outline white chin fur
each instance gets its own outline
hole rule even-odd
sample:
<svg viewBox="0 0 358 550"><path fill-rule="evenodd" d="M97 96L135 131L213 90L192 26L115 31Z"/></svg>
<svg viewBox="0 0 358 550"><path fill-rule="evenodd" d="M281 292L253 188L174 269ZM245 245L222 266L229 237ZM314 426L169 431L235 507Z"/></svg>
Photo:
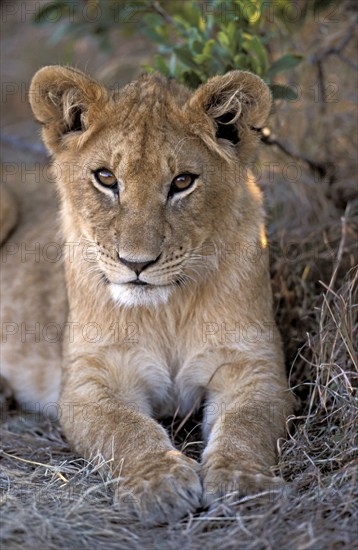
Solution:
<svg viewBox="0 0 358 550"><path fill-rule="evenodd" d="M129 307L143 306L154 307L167 302L172 290L169 286L156 287L136 286L132 286L123 284L110 284L110 290L112 298L115 303Z"/></svg>

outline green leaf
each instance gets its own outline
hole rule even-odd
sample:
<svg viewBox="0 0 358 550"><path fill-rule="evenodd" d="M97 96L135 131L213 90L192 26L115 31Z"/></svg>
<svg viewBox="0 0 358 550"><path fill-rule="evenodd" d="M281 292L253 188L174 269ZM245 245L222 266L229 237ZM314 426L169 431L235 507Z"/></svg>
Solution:
<svg viewBox="0 0 358 550"><path fill-rule="evenodd" d="M175 15L176 13L180 12L182 18L189 22L191 26L200 27L201 11L200 7L193 2L177 2L172 2L172 6L170 6L170 2L162 2L163 6L171 15ZM177 4L181 4L180 6Z"/></svg>
<svg viewBox="0 0 358 550"><path fill-rule="evenodd" d="M254 74L261 75L261 67L259 62L256 58L252 56L250 60L251 65L250 69Z"/></svg>
<svg viewBox="0 0 358 550"><path fill-rule="evenodd" d="M220 44L227 48L229 48L230 47L230 43L228 35L224 32L223 31L219 31L217 34L217 38Z"/></svg>
<svg viewBox="0 0 358 550"><path fill-rule="evenodd" d="M237 33L238 29L238 25L236 21L229 21L228 25L227 23L226 31L229 43L233 45L234 46L236 46Z"/></svg>
<svg viewBox="0 0 358 550"><path fill-rule="evenodd" d="M162 20L155 15L150 14L143 17L144 24L142 30L147 37L152 41L160 45L160 46L169 44L168 39L168 31L167 27L162 25Z"/></svg>
<svg viewBox="0 0 358 550"><path fill-rule="evenodd" d="M143 70L149 73L152 73L156 71L156 68L148 64L145 64L143 65L140 66L144 69Z"/></svg>
<svg viewBox="0 0 358 550"><path fill-rule="evenodd" d="M197 64L196 64L190 51L185 47L178 47L174 50L180 61L184 64L189 68L196 70L197 68Z"/></svg>
<svg viewBox="0 0 358 550"><path fill-rule="evenodd" d="M203 46L201 41L196 40L195 39L191 45L191 51L194 53L199 54L202 52L202 48Z"/></svg>
<svg viewBox="0 0 358 550"><path fill-rule="evenodd" d="M160 72L167 77L171 76L170 75L170 70L167 63L163 57L159 54L156 54L154 57L155 64L155 68Z"/></svg>
<svg viewBox="0 0 358 550"><path fill-rule="evenodd" d="M200 16L198 22L198 28L200 32L200 33L204 34L206 29L206 24L204 19Z"/></svg>
<svg viewBox="0 0 358 550"><path fill-rule="evenodd" d="M204 80L200 78L199 74L193 71L187 71L183 72L180 79L182 83L190 87L191 88L196 89L199 85L203 83L205 79Z"/></svg>
<svg viewBox="0 0 358 550"><path fill-rule="evenodd" d="M199 65L211 59L212 55L212 50L215 44L215 40L213 39L209 39L205 44L202 53L195 56L194 57L195 62Z"/></svg>
<svg viewBox="0 0 358 550"><path fill-rule="evenodd" d="M251 49L256 55L259 62L260 68L260 72L257 74L263 75L266 73L268 65L268 59L267 52L259 38L257 36L253 36L251 43Z"/></svg>
<svg viewBox="0 0 358 550"><path fill-rule="evenodd" d="M234 61L235 68L244 70L248 69L248 62L249 60L247 55L243 54L239 54L235 56L233 61Z"/></svg>
<svg viewBox="0 0 358 550"><path fill-rule="evenodd" d="M176 23L177 27L184 31L184 32L189 31L193 28L189 21L188 21L185 19L180 15L173 15L172 18L175 23Z"/></svg>
<svg viewBox="0 0 358 550"><path fill-rule="evenodd" d="M258 6L256 2L250 1L244 3L244 8L243 13L244 17L248 24L253 25L257 24L260 19L262 12L260 7Z"/></svg>
<svg viewBox="0 0 358 550"><path fill-rule="evenodd" d="M172 54L170 58L169 65L169 67L170 75L175 77L177 73L177 58L175 54Z"/></svg>
<svg viewBox="0 0 358 550"><path fill-rule="evenodd" d="M292 68L298 65L302 61L302 56L295 54L286 54L274 62L268 70L266 74L269 78L278 73Z"/></svg>
<svg viewBox="0 0 358 550"><path fill-rule="evenodd" d="M270 84L270 88L273 96L273 99L282 99L289 100L293 101L297 99L297 92L292 88L286 85L274 84Z"/></svg>

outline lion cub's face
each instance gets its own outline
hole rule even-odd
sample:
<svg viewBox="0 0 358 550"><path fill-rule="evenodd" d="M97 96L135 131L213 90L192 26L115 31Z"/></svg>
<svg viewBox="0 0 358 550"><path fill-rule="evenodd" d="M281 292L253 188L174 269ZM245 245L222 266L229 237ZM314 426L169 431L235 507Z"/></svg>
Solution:
<svg viewBox="0 0 358 550"><path fill-rule="evenodd" d="M44 125L44 138L50 150L54 153L59 189L65 214L78 236L88 243L88 269L97 273L108 285L114 301L128 306L158 304L165 301L178 286L205 279L217 265L212 249L220 242L220 236L238 215L246 191L238 170L248 161L255 142L255 129L265 120L271 102L267 88L258 77L238 72L213 79L193 95L185 88L156 75L145 77L116 93L110 92L78 71L56 67L48 67L39 72L30 91L30 100L36 116Z"/></svg>
<svg viewBox="0 0 358 550"><path fill-rule="evenodd" d="M219 205L226 207L220 196L232 192L230 186L225 190L218 174L210 173L210 165L213 161L198 138L185 131L184 120L173 111L165 119L163 112L167 109L155 100L164 93L158 88L149 96L147 104L138 100L139 109L131 113L128 103L111 106L98 127L95 140L89 140L73 158L76 169L73 183L64 182L66 198L75 207L77 222L84 237L94 245L93 260L88 267L93 270L94 264L110 286L111 294L116 301L131 306L165 301L176 287L202 277L213 264L203 257L205 243L214 239Z"/></svg>

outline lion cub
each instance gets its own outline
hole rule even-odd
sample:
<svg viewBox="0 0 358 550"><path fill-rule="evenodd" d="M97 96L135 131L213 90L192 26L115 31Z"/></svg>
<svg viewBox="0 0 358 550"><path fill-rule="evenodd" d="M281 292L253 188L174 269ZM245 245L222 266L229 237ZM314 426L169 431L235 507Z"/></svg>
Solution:
<svg viewBox="0 0 358 550"><path fill-rule="evenodd" d="M291 410L280 337L274 323L261 193L246 170L259 140L258 130L265 122L271 106L270 91L260 78L247 72L235 71L213 78L194 92L157 74L147 75L119 90L110 91L78 70L51 65L38 71L31 84L30 101L35 117L42 125L43 139L52 155L59 199L64 263L42 260L30 267L11 252L5 266L3 319L9 326L3 354L3 370L21 402L55 406L67 439L76 451L89 458L100 452L114 470L117 503L132 510L147 524L174 520L231 492L234 496L261 491L279 483L269 469L275 464L277 440L285 434L285 418ZM165 430L155 419L179 412L184 416L204 403L203 431L207 443L200 465L174 448ZM28 216L26 228L13 233L12 242L57 242L53 207L46 206L45 190L36 215ZM48 338L23 342L9 338L17 332L11 325L25 320L62 323L62 350ZM62 375L58 365L62 352Z"/></svg>

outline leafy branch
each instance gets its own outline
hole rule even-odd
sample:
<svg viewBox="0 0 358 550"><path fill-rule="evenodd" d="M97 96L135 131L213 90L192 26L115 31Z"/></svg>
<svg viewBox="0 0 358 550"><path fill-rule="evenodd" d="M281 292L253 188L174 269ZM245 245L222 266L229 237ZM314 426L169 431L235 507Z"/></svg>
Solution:
<svg viewBox="0 0 358 550"><path fill-rule="evenodd" d="M249 3L245 0L212 0L208 9L208 4L201 2L182 2L172 1L164 4L158 0L149 0L135 2L136 15L140 17L140 30L158 48L152 64L144 67L149 71L157 70L169 77L173 77L187 86L194 88L206 81L213 75L222 74L234 69L248 70L262 77L270 85L274 99L296 99L296 91L288 86L274 82L275 75L296 67L301 61L302 57L296 53L287 53L278 59L272 61L269 45L280 33L280 27L274 23L268 24L265 16L270 4L265 0L253 0ZM83 15L83 5L89 10L94 7L89 0L84 0L82 4L69 0L57 0L44 4L38 11L34 20L36 24L45 24L62 13L62 20L52 38L53 42L58 41L65 36L77 37L90 34L96 36L102 48L109 48L109 34L112 29L120 26L120 21L125 21L127 3L120 0L96 0L96 6L100 8L101 16L100 21L89 23ZM294 0L281 0L281 6L289 10L294 7ZM118 15L115 22L112 15L115 8ZM276 17L280 17L279 10Z"/></svg>

